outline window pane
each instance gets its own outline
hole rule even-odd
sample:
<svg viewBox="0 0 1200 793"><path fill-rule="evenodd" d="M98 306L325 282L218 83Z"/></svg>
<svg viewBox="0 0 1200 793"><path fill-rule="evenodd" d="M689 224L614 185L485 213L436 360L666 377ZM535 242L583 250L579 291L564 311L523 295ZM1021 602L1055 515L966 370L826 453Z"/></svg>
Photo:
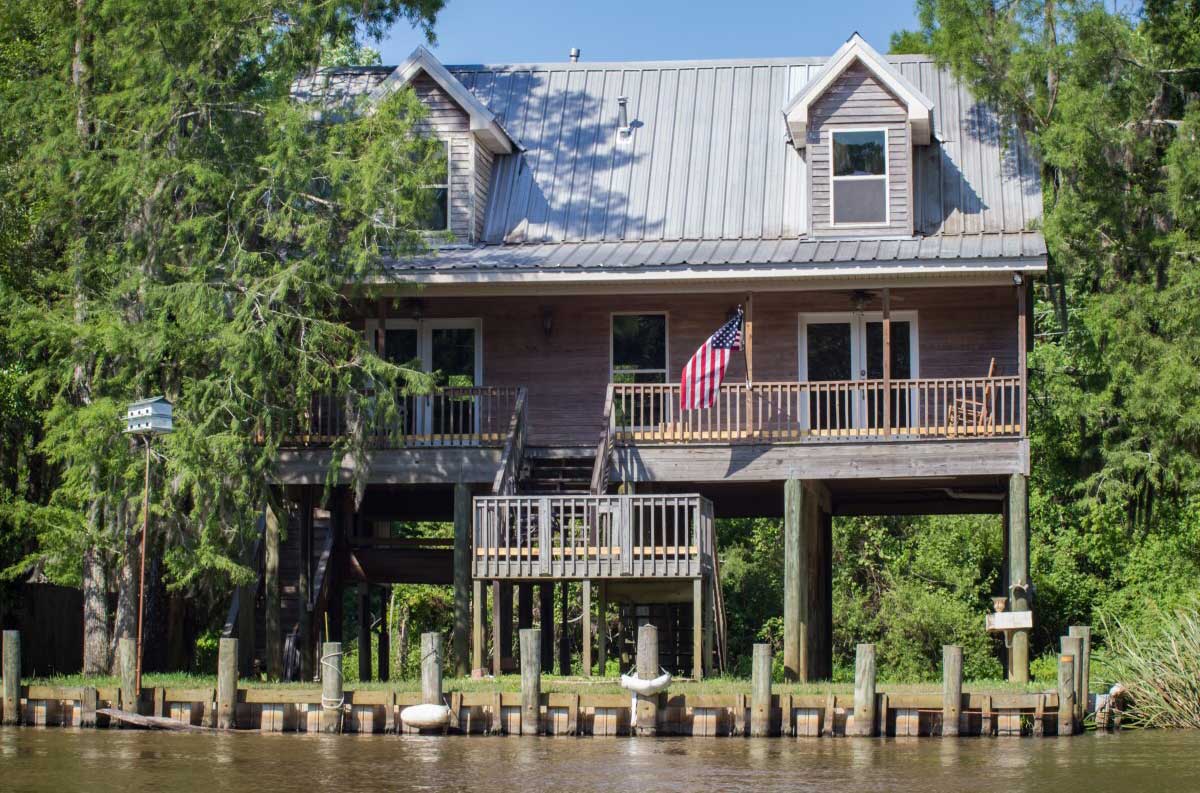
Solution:
<svg viewBox="0 0 1200 793"><path fill-rule="evenodd" d="M896 379L911 379L910 323L906 321L893 321L891 323L891 378ZM883 322L870 321L866 325L867 378L872 379L881 379L883 375L882 368Z"/></svg>
<svg viewBox="0 0 1200 793"><path fill-rule="evenodd" d="M833 158L834 176L869 175L884 175L886 171L886 134L882 131L862 131L858 132L833 132Z"/></svg>
<svg viewBox="0 0 1200 793"><path fill-rule="evenodd" d="M386 329L384 341L384 358L393 363L401 365L408 364L418 358L417 341L417 332L415 328Z"/></svg>
<svg viewBox="0 0 1200 793"><path fill-rule="evenodd" d="M814 381L851 380L851 325L847 323L818 323L807 325L807 349L808 381Z"/></svg>
<svg viewBox="0 0 1200 793"><path fill-rule="evenodd" d="M445 385L453 387L474 386L475 360L475 331L471 328L433 328L432 333L432 370L443 373Z"/></svg>
<svg viewBox="0 0 1200 793"><path fill-rule="evenodd" d="M420 208L417 220L419 229L429 231L445 231L448 227L448 187L430 187L421 191L425 194L425 200Z"/></svg>
<svg viewBox="0 0 1200 793"><path fill-rule="evenodd" d="M618 315L613 317L613 338L612 342L614 370L666 370L666 316L658 313L653 315Z"/></svg>
<svg viewBox="0 0 1200 793"><path fill-rule="evenodd" d="M833 187L833 223L884 223L887 219L887 191L886 178L857 180L835 180Z"/></svg>

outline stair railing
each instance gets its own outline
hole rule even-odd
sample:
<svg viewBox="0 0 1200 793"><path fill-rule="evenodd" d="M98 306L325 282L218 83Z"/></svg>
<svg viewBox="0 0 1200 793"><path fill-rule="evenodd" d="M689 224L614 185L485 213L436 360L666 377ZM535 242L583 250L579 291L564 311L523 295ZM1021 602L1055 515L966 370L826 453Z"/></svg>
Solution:
<svg viewBox="0 0 1200 793"><path fill-rule="evenodd" d="M607 492L610 470L610 464L614 440L613 417L614 393L613 383L608 385L603 411L602 428L597 446L589 492L594 495L602 495Z"/></svg>
<svg viewBox="0 0 1200 793"><path fill-rule="evenodd" d="M501 463L493 484L493 494L498 495L515 495L523 459L526 435L527 417L527 393L524 387L518 388L506 439L501 456Z"/></svg>

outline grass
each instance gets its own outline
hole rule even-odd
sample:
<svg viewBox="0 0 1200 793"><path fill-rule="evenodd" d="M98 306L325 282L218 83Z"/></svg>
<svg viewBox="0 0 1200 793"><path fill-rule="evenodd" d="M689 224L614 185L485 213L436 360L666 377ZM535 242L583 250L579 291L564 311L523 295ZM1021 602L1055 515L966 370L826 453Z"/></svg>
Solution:
<svg viewBox="0 0 1200 793"><path fill-rule="evenodd" d="M1099 677L1107 682L1124 684L1130 701L1126 712L1142 727L1200 728L1200 602L1194 602L1170 612L1155 609L1137 630L1116 619L1103 619L1103 631L1107 638L1107 646L1095 655Z"/></svg>
<svg viewBox="0 0 1200 793"><path fill-rule="evenodd" d="M542 691L548 693L572 693L617 694L624 693L617 678L588 678L544 674L541 678ZM751 681L745 678L717 677L701 681L682 680L671 683L670 693L700 695L750 693ZM479 679L446 677L443 690L475 693L518 692L520 688L520 675L505 675ZM143 687L194 688L216 688L216 677L181 673L150 673L143 676ZM772 689L777 694L826 694L849 695L853 693L853 683L774 683ZM964 681L963 691L975 693L1018 693L1046 690L1044 683L1017 684L1001 680ZM26 680L27 685L112 687L121 685L117 677L86 677L79 674ZM419 677L385 682L374 681L363 683L347 679L345 688L361 690L393 690L399 692L419 692L421 687ZM939 693L942 685L936 682L894 682L882 680L876 684L879 691L898 694ZM241 679L238 685L243 688L310 689L319 684L312 682L271 682L255 679Z"/></svg>

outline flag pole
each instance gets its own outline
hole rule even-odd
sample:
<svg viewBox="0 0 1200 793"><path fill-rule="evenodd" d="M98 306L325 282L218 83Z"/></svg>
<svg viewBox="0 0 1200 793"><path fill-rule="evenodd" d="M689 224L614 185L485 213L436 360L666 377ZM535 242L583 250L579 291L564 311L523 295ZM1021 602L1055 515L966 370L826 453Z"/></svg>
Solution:
<svg viewBox="0 0 1200 793"><path fill-rule="evenodd" d="M753 353L752 349L753 315L753 293L748 293L746 299L746 311L743 318L744 330L743 348L746 366L746 426L748 430L752 431L755 425L753 411L754 400L753 395Z"/></svg>

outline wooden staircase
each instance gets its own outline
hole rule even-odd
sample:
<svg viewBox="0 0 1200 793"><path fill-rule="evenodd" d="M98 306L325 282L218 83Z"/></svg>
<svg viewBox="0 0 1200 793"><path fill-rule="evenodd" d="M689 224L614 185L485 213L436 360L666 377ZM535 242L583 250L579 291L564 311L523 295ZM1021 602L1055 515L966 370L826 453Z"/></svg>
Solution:
<svg viewBox="0 0 1200 793"><path fill-rule="evenodd" d="M526 495L587 494L590 488L595 452L592 448L541 449L525 448L521 475L518 481L518 492Z"/></svg>

